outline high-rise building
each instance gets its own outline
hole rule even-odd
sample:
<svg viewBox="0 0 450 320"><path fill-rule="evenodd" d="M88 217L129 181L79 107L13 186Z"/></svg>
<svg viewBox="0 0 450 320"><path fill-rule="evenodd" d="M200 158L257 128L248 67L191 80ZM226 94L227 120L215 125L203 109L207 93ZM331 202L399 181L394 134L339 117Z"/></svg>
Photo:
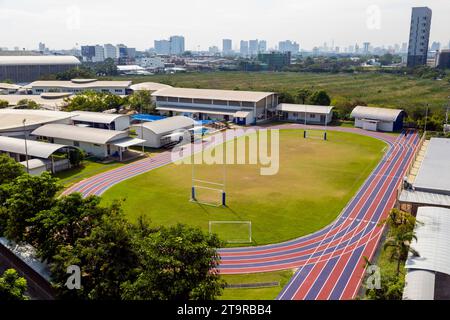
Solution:
<svg viewBox="0 0 450 320"><path fill-rule="evenodd" d="M104 47L104 55L105 59L111 58L112 59L117 59L118 57L118 50L115 45L109 44L105 44Z"/></svg>
<svg viewBox="0 0 450 320"><path fill-rule="evenodd" d="M232 53L232 40L230 39L223 39L222 46L222 52L224 55L228 55Z"/></svg>
<svg viewBox="0 0 450 320"><path fill-rule="evenodd" d="M210 46L208 50L209 54L214 55L219 53L219 48L216 46Z"/></svg>
<svg viewBox="0 0 450 320"><path fill-rule="evenodd" d="M46 47L44 43L40 42L39 44L39 48L38 46L40 52L44 52L46 51Z"/></svg>
<svg viewBox="0 0 450 320"><path fill-rule="evenodd" d="M368 42L364 42L363 45L363 53L365 54L369 53L369 51L370 43Z"/></svg>
<svg viewBox="0 0 450 320"><path fill-rule="evenodd" d="M249 42L247 41L241 40L240 45L240 54L243 56L248 56L249 54Z"/></svg>
<svg viewBox="0 0 450 320"><path fill-rule="evenodd" d="M170 53L173 55L181 55L185 50L185 38L182 36L171 36L170 39Z"/></svg>
<svg viewBox="0 0 450 320"><path fill-rule="evenodd" d="M430 51L439 51L441 46L440 42L434 42L431 44Z"/></svg>
<svg viewBox="0 0 450 320"><path fill-rule="evenodd" d="M414 7L412 10L410 32L408 53L407 66L412 67L419 65L426 65L429 43L430 31L431 27L432 11L427 7Z"/></svg>
<svg viewBox="0 0 450 320"><path fill-rule="evenodd" d="M84 61L92 61L93 57L95 57L95 46L87 45L89 46L81 46L81 54Z"/></svg>
<svg viewBox="0 0 450 320"><path fill-rule="evenodd" d="M402 44L401 49L401 53L406 53L407 51L407 43L405 42L403 43Z"/></svg>
<svg viewBox="0 0 450 320"><path fill-rule="evenodd" d="M291 59L291 52L287 51L289 52L283 53L279 52L263 53L259 53L258 56L258 60L263 63L266 64L268 69L273 71L277 71L281 70L285 67L290 65Z"/></svg>
<svg viewBox="0 0 450 320"><path fill-rule="evenodd" d="M93 58L92 56L92 62L100 62L104 61L105 58L104 53L104 47L100 45L96 45L94 46L95 50L95 54Z"/></svg>
<svg viewBox="0 0 450 320"><path fill-rule="evenodd" d="M168 40L155 40L154 43L154 47L157 54L164 55L170 55L170 41Z"/></svg>
<svg viewBox="0 0 450 320"><path fill-rule="evenodd" d="M450 50L442 50L437 56L436 66L439 68L445 68L450 69Z"/></svg>
<svg viewBox="0 0 450 320"><path fill-rule="evenodd" d="M249 43L249 55L254 56L256 56L258 53L259 46L259 42L256 38L256 40L250 40Z"/></svg>
<svg viewBox="0 0 450 320"><path fill-rule="evenodd" d="M290 54L297 54L299 51L299 44L295 42L289 41L291 40L288 40L284 41L280 41L279 44L279 51L283 53L290 52L292 53Z"/></svg>
<svg viewBox="0 0 450 320"><path fill-rule="evenodd" d="M258 53L265 53L267 50L267 41L263 40L260 40L258 46Z"/></svg>

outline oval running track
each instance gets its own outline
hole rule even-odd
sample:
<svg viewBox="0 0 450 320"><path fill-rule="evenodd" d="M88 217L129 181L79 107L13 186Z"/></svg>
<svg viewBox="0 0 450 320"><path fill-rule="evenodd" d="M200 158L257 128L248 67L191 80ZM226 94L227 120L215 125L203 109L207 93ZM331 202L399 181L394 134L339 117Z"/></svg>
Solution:
<svg viewBox="0 0 450 320"><path fill-rule="evenodd" d="M229 248L219 250L221 257L220 274L238 274L275 271L279 270L296 269L296 272L277 298L285 300L312 299L351 299L356 296L364 274L364 257L371 259L382 235L383 227L378 224L386 218L389 211L395 204L397 190L417 148L420 136L415 132L411 132L406 135L402 134L397 137L382 133L366 131L354 128L328 127L327 130L355 133L373 137L384 141L390 146L384 157L333 223L321 230L307 236L276 244L256 247ZM100 195L113 186L123 181L168 164L190 154L223 142L223 139L214 140L214 136L210 142L195 145L193 149L186 149L184 153L174 156L169 150L151 158L147 158L86 179L65 190L63 194L81 192L83 196ZM304 125L294 124L267 127L263 129L304 129ZM325 129L315 125L313 129Z"/></svg>

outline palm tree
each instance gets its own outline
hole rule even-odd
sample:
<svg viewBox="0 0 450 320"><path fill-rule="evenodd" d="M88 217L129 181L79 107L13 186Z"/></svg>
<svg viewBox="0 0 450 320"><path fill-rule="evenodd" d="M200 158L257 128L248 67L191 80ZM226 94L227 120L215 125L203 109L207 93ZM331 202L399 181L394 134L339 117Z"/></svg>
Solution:
<svg viewBox="0 0 450 320"><path fill-rule="evenodd" d="M310 90L306 89L300 89L297 94L297 97L299 101L303 104L305 104L306 100L308 99L311 94Z"/></svg>
<svg viewBox="0 0 450 320"><path fill-rule="evenodd" d="M387 250L388 248L392 248L393 250L391 255L391 259L397 259L397 266L396 275L398 276L400 273L400 267L401 263L407 259L409 252L414 256L419 257L419 253L411 247L411 243L413 239L417 241L417 237L413 231L403 231L396 233L392 236L387 239L384 245L383 250Z"/></svg>

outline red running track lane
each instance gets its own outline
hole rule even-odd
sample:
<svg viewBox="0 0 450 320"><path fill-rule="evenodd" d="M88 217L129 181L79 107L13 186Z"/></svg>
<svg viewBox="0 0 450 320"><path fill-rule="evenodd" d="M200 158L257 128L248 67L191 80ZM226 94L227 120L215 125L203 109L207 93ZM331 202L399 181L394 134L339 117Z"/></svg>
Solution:
<svg viewBox="0 0 450 320"><path fill-rule="evenodd" d="M405 141L410 141L414 145L417 139L417 135L409 135L407 139L401 136L396 140L391 136L385 134L369 132L358 129L350 128L328 127L329 131L339 131L356 133L371 136L385 141L392 146L388 153L341 215L333 224L314 234L282 243L258 247L252 247L220 250L222 261L219 271L224 274L256 272L262 272L302 267L307 271L308 277L304 282L307 286L295 288L294 295L290 297L285 294L285 298L304 298L311 294L311 287L321 282L316 279L330 279L322 286L323 290L314 298L334 298L324 292L333 289L330 284L339 272L341 266L349 266L348 262L356 250L373 251L381 236L381 230L375 232L374 221L367 221L373 218L374 204L381 198L371 199L370 194L378 195L383 190L387 191L386 184L390 181L400 181L398 170L406 168L407 161L398 162L407 152ZM66 190L65 194L81 191L85 197L92 194L99 195L112 186L124 180L149 171L172 162L169 151L150 159L145 159L96 176L81 182ZM357 275L357 270L353 270L348 278L347 292L351 292L354 286L358 287L362 276ZM266 128L269 129L303 129L303 125L283 125ZM329 264L336 267L326 269ZM378 215L377 221L381 219L383 215ZM293 286L293 280L288 285ZM384 207L389 208L390 203ZM345 293L342 298L347 298ZM313 129L321 129L320 126ZM349 295L354 296L354 292ZM338 279L342 278L341 274Z"/></svg>

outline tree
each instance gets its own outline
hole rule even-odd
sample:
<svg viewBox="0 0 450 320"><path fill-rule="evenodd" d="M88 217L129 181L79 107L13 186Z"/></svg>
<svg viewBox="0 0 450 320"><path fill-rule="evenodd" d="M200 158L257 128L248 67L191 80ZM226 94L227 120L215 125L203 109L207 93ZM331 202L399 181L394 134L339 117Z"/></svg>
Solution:
<svg viewBox="0 0 450 320"><path fill-rule="evenodd" d="M22 109L40 109L40 105L36 102L32 100L28 99L23 99L17 102L17 108Z"/></svg>
<svg viewBox="0 0 450 320"><path fill-rule="evenodd" d="M118 71L117 66L113 59L111 58L107 58L102 62L96 63L93 67L94 70L97 75L108 76L113 76L118 75Z"/></svg>
<svg viewBox="0 0 450 320"><path fill-rule="evenodd" d="M388 238L385 243L383 249L386 250L389 248L393 249L391 256L392 261L394 258L397 262L396 275L398 276L400 273L400 267L402 262L406 261L409 253L412 253L413 256L419 256L419 253L410 246L413 239L417 241L417 237L413 231L401 231L403 232L398 232L394 235Z"/></svg>
<svg viewBox="0 0 450 320"><path fill-rule="evenodd" d="M0 154L0 184L5 184L11 182L11 181L25 173L24 168L23 166L8 156L4 154Z"/></svg>
<svg viewBox="0 0 450 320"><path fill-rule="evenodd" d="M82 66L78 67L72 68L68 70L67 70L56 75L56 79L59 80L68 80L66 81L73 79L91 79L95 77L95 75L93 71L89 68Z"/></svg>
<svg viewBox="0 0 450 320"><path fill-rule="evenodd" d="M51 208L55 202L55 195L61 188L57 178L52 177L50 173L45 172L38 176L31 176L27 174L23 174L7 185L3 188L7 194L7 198L4 204L4 208L0 221L4 221L5 224L3 232L8 239L19 242L27 240L30 224L28 220L33 217L42 210L47 210Z"/></svg>
<svg viewBox="0 0 450 320"><path fill-rule="evenodd" d="M300 89L297 94L298 101L299 100L302 104L306 104L307 99L308 99L311 94L310 90L306 89Z"/></svg>
<svg viewBox="0 0 450 320"><path fill-rule="evenodd" d="M138 90L140 91L135 91L133 94L128 97L128 101L129 107L133 110L138 111L136 112L150 113L154 112L155 108L154 104L153 103L150 91L142 90Z"/></svg>
<svg viewBox="0 0 450 320"><path fill-rule="evenodd" d="M295 103L295 99L291 93L287 92L280 92L279 95L279 102L282 103Z"/></svg>
<svg viewBox="0 0 450 320"><path fill-rule="evenodd" d="M331 102L331 100L329 96L326 92L327 91L320 90L318 91L316 91L311 95L310 100L311 104L316 105L329 106Z"/></svg>
<svg viewBox="0 0 450 320"><path fill-rule="evenodd" d="M221 294L224 284L216 270L220 258L216 250L221 244L217 236L204 234L200 229L188 227L180 224L173 227L163 227L157 232L153 232L146 237L135 240L136 250L139 254L140 266L136 280L123 283L124 292L122 298L132 300L210 300Z"/></svg>
<svg viewBox="0 0 450 320"><path fill-rule="evenodd" d="M107 110L114 109L119 110L121 106L125 104L126 99L114 94L108 93L102 93L91 91L85 91L74 96L66 100L67 104L65 108L66 111L87 111L102 112Z"/></svg>
<svg viewBox="0 0 450 320"><path fill-rule="evenodd" d="M30 298L25 295L27 288L27 282L25 278L19 276L16 270L12 269L7 269L0 278L0 301L28 300Z"/></svg>
<svg viewBox="0 0 450 320"><path fill-rule="evenodd" d="M85 158L85 154L82 150L78 149L71 149L68 155L70 164L74 167L79 167L84 159Z"/></svg>
<svg viewBox="0 0 450 320"><path fill-rule="evenodd" d="M381 288L367 289L366 293L366 297L371 300L402 300L403 292L404 284L405 286L404 278L389 274L384 274L381 278Z"/></svg>
<svg viewBox="0 0 450 320"><path fill-rule="evenodd" d="M133 227L124 217L119 205L116 203L107 209L107 214L103 215L100 222L85 237L77 239L74 245L60 246L58 252L54 257L51 267L53 281L60 297L67 298L87 299L92 300L99 299L116 300L120 299L122 293L121 284L132 278L137 266L138 259L132 243L132 231ZM69 265L78 265L82 272L82 286L80 290L68 290L65 285L67 278L66 270Z"/></svg>
<svg viewBox="0 0 450 320"><path fill-rule="evenodd" d="M9 102L5 100L0 99L0 108L7 108L9 106Z"/></svg>
<svg viewBox="0 0 450 320"><path fill-rule="evenodd" d="M100 207L100 197L91 196L85 199L78 192L58 199L50 209L41 211L35 216L29 220L31 225L29 238L31 243L36 247L40 257L49 262L52 262L54 256L57 254L59 246L74 246L77 240L88 236L93 228L99 225L102 216L108 213L108 208Z"/></svg>

